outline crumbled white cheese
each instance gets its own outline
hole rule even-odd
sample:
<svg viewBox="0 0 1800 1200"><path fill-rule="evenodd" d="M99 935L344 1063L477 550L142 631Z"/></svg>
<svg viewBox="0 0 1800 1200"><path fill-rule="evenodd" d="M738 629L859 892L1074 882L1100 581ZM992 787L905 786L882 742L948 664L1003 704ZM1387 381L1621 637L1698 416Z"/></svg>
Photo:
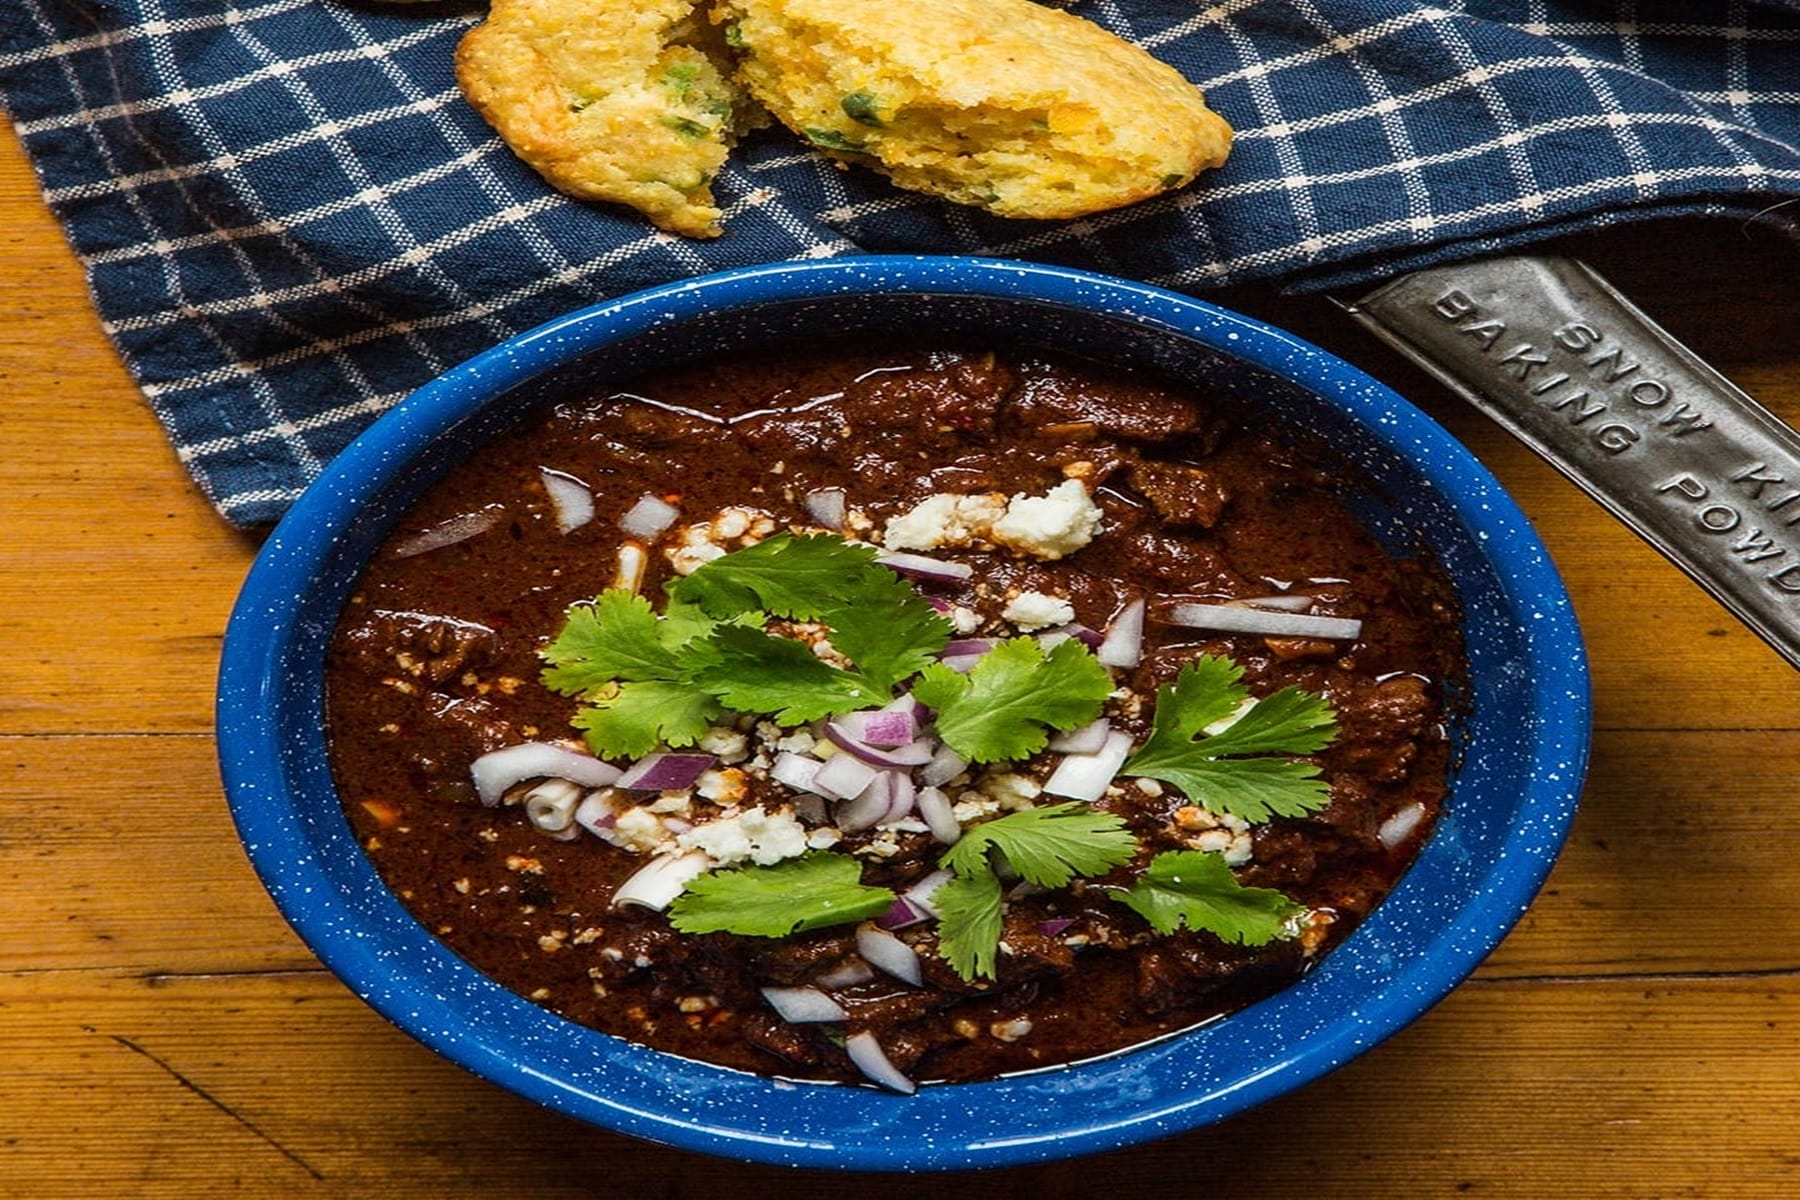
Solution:
<svg viewBox="0 0 1800 1200"><path fill-rule="evenodd" d="M722 867L746 861L768 865L803 854L808 848L807 831L788 809L779 809L771 813L759 805L736 815L704 823L680 835L678 842L683 849L702 849Z"/></svg>
<svg viewBox="0 0 1800 1200"><path fill-rule="evenodd" d="M1024 633L1074 621L1074 609L1067 600L1035 591L1026 591L1011 599L1000 615Z"/></svg>
<svg viewBox="0 0 1800 1200"><path fill-rule="evenodd" d="M748 788L744 772L734 768L705 770L696 781L696 792L702 797L722 806L737 804L747 798Z"/></svg>
<svg viewBox="0 0 1800 1200"><path fill-rule="evenodd" d="M1007 810L1016 810L1032 807L1032 802L1041 792L1041 785L1030 777L1010 772L995 772L983 776L977 783L979 791L997 802L1000 808Z"/></svg>
<svg viewBox="0 0 1800 1200"><path fill-rule="evenodd" d="M955 604L946 615L957 635L966 637L975 633L982 626L982 618L979 613L965 606Z"/></svg>
<svg viewBox="0 0 1800 1200"><path fill-rule="evenodd" d="M888 520L882 542L890 550L927 550L950 546L966 546L974 542L989 540L990 530L1006 514L1006 499L999 493L971 494L939 493L928 497L908 511Z"/></svg>
<svg viewBox="0 0 1800 1200"><path fill-rule="evenodd" d="M648 853L659 847L671 836L658 815L645 807L633 806L621 812L612 825L594 830L600 837L614 845L633 853Z"/></svg>
<svg viewBox="0 0 1800 1200"><path fill-rule="evenodd" d="M743 761L748 755L748 739L745 733L728 726L714 726L698 742L699 748L714 755L726 764L734 764Z"/></svg>
<svg viewBox="0 0 1800 1200"><path fill-rule="evenodd" d="M1003 517L992 526L991 536L994 541L1030 556L1046 560L1060 559L1088 544L1098 532L1102 514L1080 481L1069 478L1039 498L1020 494L1012 498Z"/></svg>
<svg viewBox="0 0 1800 1200"><path fill-rule="evenodd" d="M1008 500L998 493L940 493L929 496L911 509L888 520L882 542L889 550L929 550L986 543L997 544L1042 560L1059 559L1086 545L1097 534L1102 514L1080 481L1069 478L1041 497L1018 493Z"/></svg>

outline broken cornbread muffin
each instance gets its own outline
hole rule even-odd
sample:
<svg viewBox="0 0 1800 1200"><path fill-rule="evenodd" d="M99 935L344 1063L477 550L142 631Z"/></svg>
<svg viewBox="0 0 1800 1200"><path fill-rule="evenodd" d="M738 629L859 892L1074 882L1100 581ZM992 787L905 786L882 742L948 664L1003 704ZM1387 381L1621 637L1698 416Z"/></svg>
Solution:
<svg viewBox="0 0 1800 1200"><path fill-rule="evenodd" d="M732 78L720 33L697 13L692 0L494 0L488 19L465 35L457 51L457 79L466 97L517 154L558 189L580 199L623 203L640 211L659 228L693 237L717 236L720 214L709 185L725 161L747 105Z"/></svg>
<svg viewBox="0 0 1800 1200"><path fill-rule="evenodd" d="M901 186L1008 217L1069 218L1121 206L1185 185L1201 171L1222 164L1230 148L1231 127L1208 108L1201 93L1177 71L1087 20L1022 0L720 0L712 14L739 55L738 80L782 123L834 158L872 166Z"/></svg>

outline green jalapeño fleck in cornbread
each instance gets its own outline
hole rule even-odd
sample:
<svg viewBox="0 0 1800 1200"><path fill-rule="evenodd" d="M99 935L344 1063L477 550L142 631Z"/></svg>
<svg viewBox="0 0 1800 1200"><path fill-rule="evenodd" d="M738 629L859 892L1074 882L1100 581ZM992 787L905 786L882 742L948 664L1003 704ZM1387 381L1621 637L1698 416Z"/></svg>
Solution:
<svg viewBox="0 0 1800 1200"><path fill-rule="evenodd" d="M866 164L887 174L896 184L1007 217L1068 218L1122 206L1184 185L1228 156L1232 130L1207 107L1202 93L1174 69L1086 20L1024 0L720 0L712 14L739 55L738 78L756 99L810 144L840 161Z"/></svg>
<svg viewBox="0 0 1800 1200"><path fill-rule="evenodd" d="M557 188L580 199L623 203L640 211L661 229L694 237L717 236L720 215L709 186L726 159L745 102L731 78L721 33L697 14L692 0L494 0L488 20L467 33L457 52L457 79L466 97L515 152Z"/></svg>

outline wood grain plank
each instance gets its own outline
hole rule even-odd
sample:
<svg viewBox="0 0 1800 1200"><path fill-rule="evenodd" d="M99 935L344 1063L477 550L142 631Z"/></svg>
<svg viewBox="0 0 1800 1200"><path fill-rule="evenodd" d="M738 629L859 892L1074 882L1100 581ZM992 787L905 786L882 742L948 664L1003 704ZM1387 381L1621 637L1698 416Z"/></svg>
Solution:
<svg viewBox="0 0 1800 1200"><path fill-rule="evenodd" d="M1239 1197L1541 1196L1552 1193L1586 1196L1780 1196L1800 1185L1800 1155L1790 1132L1800 1109L1800 979L1471 985L1391 1042L1322 1082L1218 1127L1083 1162L919 1180L883 1176L849 1181L827 1173L735 1165L637 1143L542 1111L433 1057L321 976L207 976L158 980L92 972L0 978L0 1053L10 1065L1 1175L13 1195L208 1195L657 1196L681 1200L778 1191L789 1197L915 1198L922 1188L945 1200L1224 1195Z"/></svg>

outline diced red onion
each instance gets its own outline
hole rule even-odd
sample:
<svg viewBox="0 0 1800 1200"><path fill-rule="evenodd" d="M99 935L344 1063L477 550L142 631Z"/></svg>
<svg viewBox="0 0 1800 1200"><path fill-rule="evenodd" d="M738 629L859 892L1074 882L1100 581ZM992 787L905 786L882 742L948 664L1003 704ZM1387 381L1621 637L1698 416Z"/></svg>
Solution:
<svg viewBox="0 0 1800 1200"><path fill-rule="evenodd" d="M917 723L913 711L888 708L872 712L847 714L841 721L862 741L875 747L891 748L909 745L917 741ZM853 724L851 718L862 718Z"/></svg>
<svg viewBox="0 0 1800 1200"><path fill-rule="evenodd" d="M1095 653L1099 662L1109 667L1134 668L1140 663L1146 608L1146 601L1137 598L1125 605L1113 619Z"/></svg>
<svg viewBox="0 0 1800 1200"><path fill-rule="evenodd" d="M930 830L935 840L943 844L950 845L958 841L962 834L961 824L954 815L953 806L948 796L936 787L928 786L918 790L916 797L917 811Z"/></svg>
<svg viewBox="0 0 1800 1200"><path fill-rule="evenodd" d="M691 787L701 775L718 761L713 754L658 752L643 757L630 767L612 785L627 790L657 791L682 790Z"/></svg>
<svg viewBox="0 0 1800 1200"><path fill-rule="evenodd" d="M857 949L862 958L877 969L914 986L923 985L923 967L916 950L894 934L873 923L865 922L856 928Z"/></svg>
<svg viewBox="0 0 1800 1200"><path fill-rule="evenodd" d="M673 525L680 515L679 509L655 496L644 493L619 520L618 527L631 536L653 540Z"/></svg>
<svg viewBox="0 0 1800 1200"><path fill-rule="evenodd" d="M983 658L985 654L963 654L961 655L940 655L938 661L945 667L959 674L965 674L972 670Z"/></svg>
<svg viewBox="0 0 1800 1200"><path fill-rule="evenodd" d="M874 561L899 573L922 579L943 582L959 582L967 580L973 576L973 568L965 563L951 562L923 555L905 552L885 551L878 555Z"/></svg>
<svg viewBox="0 0 1800 1200"><path fill-rule="evenodd" d="M1075 922L1073 918L1054 918L1039 922L1038 926L1039 932L1046 936L1056 937L1067 931Z"/></svg>
<svg viewBox="0 0 1800 1200"><path fill-rule="evenodd" d="M818 988L805 986L791 987L768 986L760 989L764 998L782 1020L794 1024L842 1021L849 1015L838 1002Z"/></svg>
<svg viewBox="0 0 1800 1200"><path fill-rule="evenodd" d="M685 890L688 883L711 868L712 860L704 851L691 851L680 855L658 855L623 882L612 897L612 907L634 906L661 912Z"/></svg>
<svg viewBox="0 0 1800 1200"><path fill-rule="evenodd" d="M895 773L877 770L868 785L854 797L839 803L833 811L834 822L843 833L852 833L871 828L885 820L894 797L893 784Z"/></svg>
<svg viewBox="0 0 1800 1200"><path fill-rule="evenodd" d="M852 1062L871 1081L904 1094L913 1094L917 1089L916 1084L896 1068L887 1056L873 1033L863 1030L848 1037L845 1042L845 1049Z"/></svg>
<svg viewBox="0 0 1800 1200"><path fill-rule="evenodd" d="M1358 619L1300 614L1235 605L1179 604L1169 609L1168 620L1173 624L1216 631L1268 636L1349 640L1360 636L1363 623Z"/></svg>
<svg viewBox="0 0 1800 1200"><path fill-rule="evenodd" d="M572 475L546 467L540 467L540 477L551 502L559 532L565 535L591 522L595 514L595 502L592 492L584 482Z"/></svg>
<svg viewBox="0 0 1800 1200"><path fill-rule="evenodd" d="M834 755L823 761L813 777L811 790L833 800L847 800L864 792L879 773L876 767L851 753L843 752Z"/></svg>
<svg viewBox="0 0 1800 1200"><path fill-rule="evenodd" d="M591 756L554 743L527 741L479 756L470 766L471 780L482 804L490 808L498 805L503 794L518 783L534 778L560 778L588 788L607 787L621 778L619 768Z"/></svg>
<svg viewBox="0 0 1800 1200"><path fill-rule="evenodd" d="M993 650L998 643L998 638L969 638L949 641L939 653L939 658L951 658L967 656L978 656Z"/></svg>
<svg viewBox="0 0 1800 1200"><path fill-rule="evenodd" d="M887 911L876 919L876 923L885 929L897 929L920 923L927 919L928 914L904 896L897 897Z"/></svg>
<svg viewBox="0 0 1800 1200"><path fill-rule="evenodd" d="M816 774L824 764L820 760L788 751L781 751L770 767L770 778L794 791L812 792Z"/></svg>
<svg viewBox="0 0 1800 1200"><path fill-rule="evenodd" d="M935 787L940 786L962 773L968 765L967 760L947 745L940 744L920 772L921 783Z"/></svg>
<svg viewBox="0 0 1800 1200"><path fill-rule="evenodd" d="M1226 603L1233 606L1245 606L1263 609L1293 612L1308 612L1315 603L1315 596L1284 593L1256 597L1249 597L1232 600Z"/></svg>
<svg viewBox="0 0 1800 1200"><path fill-rule="evenodd" d="M815 827L824 825L828 823L826 804L824 798L816 794L809 793L793 797L794 815L806 825Z"/></svg>
<svg viewBox="0 0 1800 1200"><path fill-rule="evenodd" d="M523 804L528 820L539 830L548 833L561 833L573 825L573 813L584 795L581 786L564 779L548 779L532 787L523 798Z"/></svg>
<svg viewBox="0 0 1800 1200"><path fill-rule="evenodd" d="M1424 805L1414 802L1400 809L1383 821L1376 833L1384 848L1393 849L1406 841L1419 827L1425 815Z"/></svg>
<svg viewBox="0 0 1800 1200"><path fill-rule="evenodd" d="M1105 744L1110 727L1110 720L1105 717L1100 717L1085 725L1057 735L1049 740L1047 748L1058 753L1091 754L1099 752Z"/></svg>
<svg viewBox="0 0 1800 1200"><path fill-rule="evenodd" d="M392 552L395 558L409 558L470 539L490 529L499 522L504 513L504 506L493 504L478 510L452 517L432 527L402 539L396 544Z"/></svg>
<svg viewBox="0 0 1800 1200"><path fill-rule="evenodd" d="M1060 761L1043 788L1044 793L1090 802L1099 800L1111 784L1129 755L1133 740L1130 734L1120 731L1110 731L1100 751L1089 754L1068 754Z"/></svg>
<svg viewBox="0 0 1800 1200"><path fill-rule="evenodd" d="M576 824L597 836L614 827L623 805L618 803L617 793L609 788L589 793L574 810L573 817Z"/></svg>
<svg viewBox="0 0 1800 1200"><path fill-rule="evenodd" d="M946 869L938 869L921 878L902 893L900 897L929 917L936 918L939 912L932 901L937 890L952 877L952 872Z"/></svg>
<svg viewBox="0 0 1800 1200"><path fill-rule="evenodd" d="M935 748L930 742L914 741L887 749L880 748L855 735L841 718L834 718L825 722L824 731L827 738L846 753L867 763L882 767L906 767L921 766L930 761ZM876 714L859 714L868 718ZM832 757L845 757L841 754Z"/></svg>
<svg viewBox="0 0 1800 1200"><path fill-rule="evenodd" d="M1096 648L1102 644L1104 639L1101 633L1079 623L1066 623L1040 632L1035 635L1041 646L1048 650L1063 641L1072 639L1079 640L1091 649Z"/></svg>
<svg viewBox="0 0 1800 1200"><path fill-rule="evenodd" d="M841 531L844 527L847 515L847 502L845 490L841 488L824 488L808 492L803 499L804 508L810 517L821 527L834 531Z"/></svg>

